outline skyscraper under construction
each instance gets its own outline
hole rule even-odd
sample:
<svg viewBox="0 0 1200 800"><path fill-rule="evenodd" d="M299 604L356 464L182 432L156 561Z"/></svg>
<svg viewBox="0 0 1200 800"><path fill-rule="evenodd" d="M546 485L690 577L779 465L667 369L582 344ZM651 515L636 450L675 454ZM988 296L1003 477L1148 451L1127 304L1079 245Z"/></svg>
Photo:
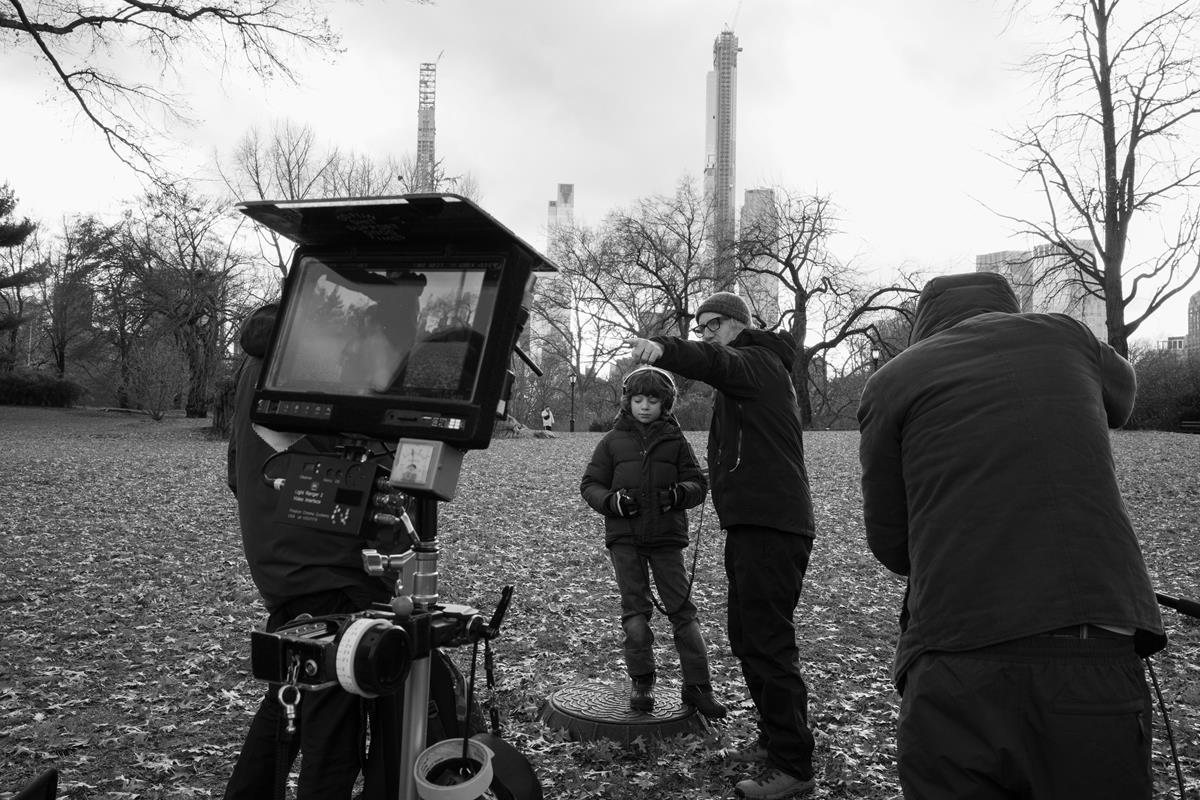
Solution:
<svg viewBox="0 0 1200 800"><path fill-rule="evenodd" d="M736 105L738 39L728 28L720 33L713 45L713 68L707 75L707 96L706 158L704 173L705 195L712 210L712 241L716 257L716 276L718 285L729 286L734 272L735 209Z"/></svg>
<svg viewBox="0 0 1200 800"><path fill-rule="evenodd" d="M411 190L421 192L431 192L437 190L435 143L436 62L428 62L420 64L418 104L418 128L416 166L416 173Z"/></svg>

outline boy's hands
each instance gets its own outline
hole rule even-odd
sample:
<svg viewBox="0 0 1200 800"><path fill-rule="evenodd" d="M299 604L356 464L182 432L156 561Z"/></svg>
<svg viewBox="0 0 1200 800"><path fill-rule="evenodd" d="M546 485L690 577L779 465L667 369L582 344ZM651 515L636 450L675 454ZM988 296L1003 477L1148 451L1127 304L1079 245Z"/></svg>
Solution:
<svg viewBox="0 0 1200 800"><path fill-rule="evenodd" d="M638 515L640 508L637 499L630 494L628 490L622 489L609 495L607 502L610 510L614 515L622 517L632 517Z"/></svg>
<svg viewBox="0 0 1200 800"><path fill-rule="evenodd" d="M657 502L661 512L665 512L678 509L682 507L684 500L684 489L674 482L668 487L657 492Z"/></svg>

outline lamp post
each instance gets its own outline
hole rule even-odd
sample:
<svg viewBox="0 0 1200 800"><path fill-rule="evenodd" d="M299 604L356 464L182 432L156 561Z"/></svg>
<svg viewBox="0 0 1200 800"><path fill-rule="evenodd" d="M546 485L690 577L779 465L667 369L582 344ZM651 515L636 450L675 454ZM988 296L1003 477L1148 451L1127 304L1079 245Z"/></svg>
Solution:
<svg viewBox="0 0 1200 800"><path fill-rule="evenodd" d="M880 348L874 346L871 350L872 368L872 372L876 371L879 366L879 362L882 354Z"/></svg>
<svg viewBox="0 0 1200 800"><path fill-rule="evenodd" d="M570 433L575 431L575 396L577 380L577 376L573 371L569 377L569 381L571 393L571 401L570 412L569 429Z"/></svg>

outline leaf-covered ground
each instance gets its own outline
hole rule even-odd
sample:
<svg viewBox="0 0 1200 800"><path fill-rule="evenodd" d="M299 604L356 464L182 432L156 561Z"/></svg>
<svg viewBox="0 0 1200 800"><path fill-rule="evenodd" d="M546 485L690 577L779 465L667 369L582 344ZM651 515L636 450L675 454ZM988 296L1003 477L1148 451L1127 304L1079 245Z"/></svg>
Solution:
<svg viewBox="0 0 1200 800"><path fill-rule="evenodd" d="M224 443L204 437L204 421L149 419L98 411L0 408L0 483L6 496L0 510L0 800L51 764L61 769L60 798L218 798L262 688L248 673L248 631L264 618L242 558L233 499L224 485ZM538 709L551 692L574 681L622 681L617 605L597 517L578 498L578 477L599 435L579 433L552 439L499 440L466 458L458 498L440 509L440 589L443 600L472 604L489 613L505 583L516 585L514 601L497 647L500 709L507 737L534 762L548 798L633 800L731 797L738 774L720 760L718 748L743 742L752 731L752 714L725 639L721 535L710 507L703 517L695 597L709 645L716 689L733 712L714 734L621 746L606 742L575 743L539 722ZM901 584L873 561L862 542L855 432L816 432L806 437L819 532L797 622L818 747L818 798L887 798L896 794L893 729L897 705L888 677ZM1114 443L1126 496L1158 592L1200 599L1200 437L1161 433L1116 433ZM1154 661L1191 791L1200 791L1200 625L1164 608L1172 645ZM1155 717L1156 798L1178 797L1161 718ZM655 620L666 687L677 666L663 620Z"/></svg>

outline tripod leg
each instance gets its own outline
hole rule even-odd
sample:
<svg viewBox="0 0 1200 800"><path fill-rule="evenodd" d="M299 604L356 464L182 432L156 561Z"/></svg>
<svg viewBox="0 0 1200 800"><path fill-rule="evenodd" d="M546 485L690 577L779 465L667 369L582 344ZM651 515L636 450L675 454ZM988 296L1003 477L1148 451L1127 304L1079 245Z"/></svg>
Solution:
<svg viewBox="0 0 1200 800"><path fill-rule="evenodd" d="M400 790L398 800L417 800L414 767L416 758L425 747L427 732L427 721L431 656L427 655L413 661L404 690L404 715L399 746L400 776Z"/></svg>

